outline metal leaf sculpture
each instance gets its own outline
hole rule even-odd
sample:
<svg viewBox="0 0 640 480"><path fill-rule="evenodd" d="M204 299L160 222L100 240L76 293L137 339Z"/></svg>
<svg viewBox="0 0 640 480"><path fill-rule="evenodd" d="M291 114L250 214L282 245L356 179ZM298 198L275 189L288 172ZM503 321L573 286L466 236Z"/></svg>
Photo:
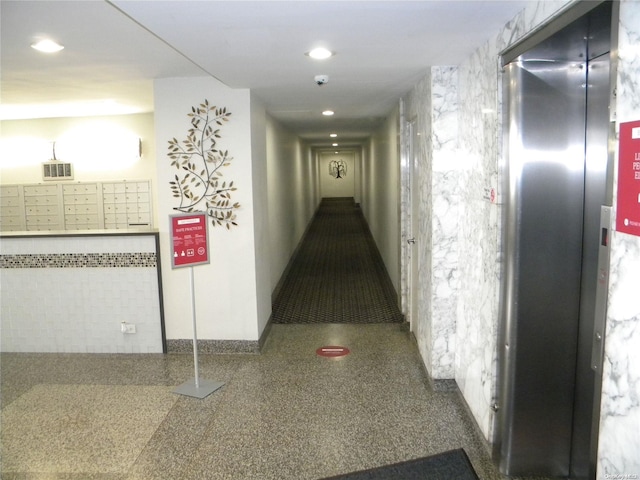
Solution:
<svg viewBox="0 0 640 480"><path fill-rule="evenodd" d="M226 108L213 106L206 99L199 106L191 108L190 117L191 127L188 131L186 139L180 142L175 138L168 141L168 154L172 165L179 171L169 183L173 196L180 199L180 204L174 210L187 213L206 210L207 215L211 218L213 226L225 226L228 230L232 226L237 226L235 210L240 209L240 204L231 200L231 192L236 190L233 181L223 181L221 169L229 165L233 159L227 150L218 149L217 142L221 138L220 131L214 126L222 126L228 121L231 114Z"/></svg>

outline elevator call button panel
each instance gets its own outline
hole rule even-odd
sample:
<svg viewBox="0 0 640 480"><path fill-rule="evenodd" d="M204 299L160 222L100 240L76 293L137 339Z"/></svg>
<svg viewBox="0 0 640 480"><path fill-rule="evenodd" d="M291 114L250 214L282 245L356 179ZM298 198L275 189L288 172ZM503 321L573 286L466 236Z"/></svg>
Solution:
<svg viewBox="0 0 640 480"><path fill-rule="evenodd" d="M594 335L592 345L591 366L594 371L601 371L604 352L604 337L606 321L609 278L610 249L609 244L609 234L611 227L612 207L608 206L602 206L600 220L601 236L601 240L598 257L598 277L595 302Z"/></svg>

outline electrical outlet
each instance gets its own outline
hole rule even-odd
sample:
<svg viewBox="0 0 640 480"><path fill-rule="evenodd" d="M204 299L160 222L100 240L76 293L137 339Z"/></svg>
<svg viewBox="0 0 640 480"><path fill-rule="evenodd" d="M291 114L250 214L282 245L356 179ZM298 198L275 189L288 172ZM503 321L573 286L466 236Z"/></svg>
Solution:
<svg viewBox="0 0 640 480"><path fill-rule="evenodd" d="M121 324L121 329L122 333L128 334L132 334L136 333L136 328L135 324L131 324L123 322Z"/></svg>

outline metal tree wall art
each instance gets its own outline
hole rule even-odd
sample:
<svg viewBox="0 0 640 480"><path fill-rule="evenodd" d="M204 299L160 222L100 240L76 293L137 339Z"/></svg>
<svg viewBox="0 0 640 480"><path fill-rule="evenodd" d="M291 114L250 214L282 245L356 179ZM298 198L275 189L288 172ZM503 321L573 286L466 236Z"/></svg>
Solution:
<svg viewBox="0 0 640 480"><path fill-rule="evenodd" d="M344 160L340 159L341 160L332 160L329 164L329 174L337 179L344 178L347 172L347 165Z"/></svg>
<svg viewBox="0 0 640 480"><path fill-rule="evenodd" d="M180 142L175 138L168 141L169 157L178 172L169 183L174 197L180 199L179 205L174 210L186 213L205 210L207 214L212 220L212 226L225 225L229 230L231 226L237 226L235 210L239 209L241 204L231 202L231 192L235 191L234 182L223 181L221 169L229 165L233 159L227 150L218 149L217 142L221 137L220 130L215 126L222 126L228 121L231 114L226 108L212 107L206 99L198 107L192 107L189 115L191 124L186 139Z"/></svg>

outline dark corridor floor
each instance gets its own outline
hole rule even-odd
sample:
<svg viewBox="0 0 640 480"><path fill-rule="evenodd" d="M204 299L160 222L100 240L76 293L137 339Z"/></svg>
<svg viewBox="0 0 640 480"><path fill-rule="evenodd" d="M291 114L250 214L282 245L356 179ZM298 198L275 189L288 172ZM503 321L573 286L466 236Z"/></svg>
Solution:
<svg viewBox="0 0 640 480"><path fill-rule="evenodd" d="M289 268L273 306L272 323L396 323L404 321L397 305L397 296L360 208L354 202L354 198L324 198Z"/></svg>

